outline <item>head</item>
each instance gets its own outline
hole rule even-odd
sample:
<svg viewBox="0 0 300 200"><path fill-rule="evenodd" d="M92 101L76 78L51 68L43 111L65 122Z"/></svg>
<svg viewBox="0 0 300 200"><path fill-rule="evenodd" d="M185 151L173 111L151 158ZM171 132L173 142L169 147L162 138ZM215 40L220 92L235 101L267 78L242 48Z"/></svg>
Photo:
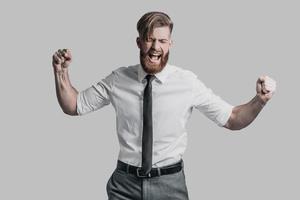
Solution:
<svg viewBox="0 0 300 200"><path fill-rule="evenodd" d="M137 28L139 35L137 39L137 45L140 50L140 61L142 66L145 71L150 74L154 74L160 72L166 65L168 61L169 53L170 48L172 44L171 35L173 27L173 23L168 15L164 13L160 12L150 12L143 15L140 19L137 24Z"/></svg>

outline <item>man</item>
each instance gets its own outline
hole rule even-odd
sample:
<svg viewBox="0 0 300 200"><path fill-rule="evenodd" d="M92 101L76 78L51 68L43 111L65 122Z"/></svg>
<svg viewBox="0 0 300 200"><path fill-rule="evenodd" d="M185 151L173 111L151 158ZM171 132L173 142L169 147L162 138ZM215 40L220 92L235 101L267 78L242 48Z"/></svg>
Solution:
<svg viewBox="0 0 300 200"><path fill-rule="evenodd" d="M142 16L136 25L139 35L136 41L140 52L140 64L116 69L108 76L89 88L79 93L71 84L68 74L68 68L72 60L70 50L58 50L53 56L53 63L55 78L57 98L62 109L68 115L82 115L96 110L110 103L114 106L117 118L117 131L120 147L117 165L107 184L107 193L110 200L125 199L178 200L188 199L188 192L186 186L182 156L186 148L187 140L186 124L194 108L199 110L220 126L233 130L242 129L251 123L274 93L276 86L275 81L264 75L257 80L256 87L257 94L249 103L233 107L217 96L200 81L195 74L187 70L168 64L169 52L172 43L171 36L173 24L169 16L161 12L149 12Z"/></svg>

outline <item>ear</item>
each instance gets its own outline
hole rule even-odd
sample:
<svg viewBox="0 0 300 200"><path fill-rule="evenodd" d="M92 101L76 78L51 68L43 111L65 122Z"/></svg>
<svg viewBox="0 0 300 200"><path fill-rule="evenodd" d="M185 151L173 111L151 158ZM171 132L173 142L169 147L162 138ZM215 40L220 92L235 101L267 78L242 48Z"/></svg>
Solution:
<svg viewBox="0 0 300 200"><path fill-rule="evenodd" d="M172 47L174 42L173 41L171 38L170 43L170 49Z"/></svg>
<svg viewBox="0 0 300 200"><path fill-rule="evenodd" d="M170 39L169 44L169 49L171 49L173 45L173 43L174 43L172 39Z"/></svg>
<svg viewBox="0 0 300 200"><path fill-rule="evenodd" d="M140 37L137 37L136 40L137 45L139 49L141 48L141 44Z"/></svg>

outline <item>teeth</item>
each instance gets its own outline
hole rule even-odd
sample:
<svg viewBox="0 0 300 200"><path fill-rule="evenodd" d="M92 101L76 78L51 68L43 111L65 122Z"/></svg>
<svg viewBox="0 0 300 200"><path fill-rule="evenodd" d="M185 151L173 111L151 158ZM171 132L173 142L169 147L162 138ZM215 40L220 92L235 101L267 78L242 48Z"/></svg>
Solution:
<svg viewBox="0 0 300 200"><path fill-rule="evenodd" d="M162 54L158 53L150 53L151 56L160 56Z"/></svg>
<svg viewBox="0 0 300 200"><path fill-rule="evenodd" d="M151 60L158 60L159 58L159 56L151 55L149 56Z"/></svg>

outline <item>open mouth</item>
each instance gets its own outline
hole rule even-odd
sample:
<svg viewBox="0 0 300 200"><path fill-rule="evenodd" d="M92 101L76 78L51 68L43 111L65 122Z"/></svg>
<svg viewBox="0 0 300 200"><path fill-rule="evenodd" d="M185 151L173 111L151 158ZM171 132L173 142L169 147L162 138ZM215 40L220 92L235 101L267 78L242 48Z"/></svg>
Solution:
<svg viewBox="0 0 300 200"><path fill-rule="evenodd" d="M150 61L154 63L156 63L160 61L162 55L159 53L149 53L148 56Z"/></svg>

